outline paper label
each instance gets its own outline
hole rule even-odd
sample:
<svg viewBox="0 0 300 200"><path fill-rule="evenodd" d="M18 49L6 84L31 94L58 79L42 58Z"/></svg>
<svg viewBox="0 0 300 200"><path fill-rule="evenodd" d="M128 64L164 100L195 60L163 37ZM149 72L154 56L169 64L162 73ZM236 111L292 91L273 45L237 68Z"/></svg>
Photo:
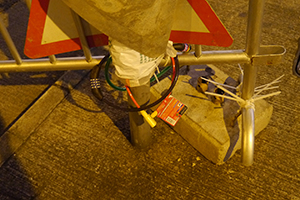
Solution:
<svg viewBox="0 0 300 200"><path fill-rule="evenodd" d="M187 106L186 106L181 102L177 100L177 99L170 95L170 96L165 99L157 109L157 116L169 124L173 126L175 126L178 121L187 109Z"/></svg>

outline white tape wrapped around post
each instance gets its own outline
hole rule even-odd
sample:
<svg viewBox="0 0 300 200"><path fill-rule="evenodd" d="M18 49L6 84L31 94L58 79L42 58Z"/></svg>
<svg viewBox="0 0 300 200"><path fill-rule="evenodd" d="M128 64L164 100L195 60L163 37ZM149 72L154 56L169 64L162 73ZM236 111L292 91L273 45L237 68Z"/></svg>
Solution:
<svg viewBox="0 0 300 200"><path fill-rule="evenodd" d="M126 86L128 93L129 98L128 99L129 106L134 107L138 107L149 102L150 98L150 79L153 75L159 64L164 56L163 54L155 58L151 58L136 51L115 40L110 37L110 54L112 58L113 65L114 65L116 70L115 73ZM130 122L131 142L134 146L141 148L146 148L150 145L152 140L151 129L156 126L156 121L144 110L138 112L130 112L129 115ZM176 50L173 49L171 41L167 46L166 51L168 55L176 56Z"/></svg>
<svg viewBox="0 0 300 200"><path fill-rule="evenodd" d="M153 75L156 68L159 64L163 58L164 54L161 55L155 58L151 58L136 51L115 40L110 37L110 54L112 58L112 62L116 69L116 75L125 82L123 83L131 87L136 87L141 85L145 85Z"/></svg>

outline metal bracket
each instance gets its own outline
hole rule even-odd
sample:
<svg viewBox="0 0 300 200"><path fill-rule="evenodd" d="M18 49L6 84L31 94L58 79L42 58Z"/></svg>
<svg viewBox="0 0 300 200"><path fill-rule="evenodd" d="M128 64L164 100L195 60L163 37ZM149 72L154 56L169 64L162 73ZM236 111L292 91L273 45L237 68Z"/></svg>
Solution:
<svg viewBox="0 0 300 200"><path fill-rule="evenodd" d="M277 64L281 62L283 58L283 56L286 52L286 50L283 46L277 45L261 45L259 49L259 53L256 55L252 56L251 61L252 64L255 65L272 65Z"/></svg>

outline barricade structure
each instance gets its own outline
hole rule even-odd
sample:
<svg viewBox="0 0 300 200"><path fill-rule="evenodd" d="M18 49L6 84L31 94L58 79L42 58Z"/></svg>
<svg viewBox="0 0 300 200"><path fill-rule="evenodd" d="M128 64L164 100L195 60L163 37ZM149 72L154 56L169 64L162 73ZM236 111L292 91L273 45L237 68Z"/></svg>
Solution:
<svg viewBox="0 0 300 200"><path fill-rule="evenodd" d="M222 63L229 63L244 64L244 78L241 98L246 102L251 101L254 94L256 75L258 65L271 65L280 63L286 51L284 47L279 45L260 45L262 24L264 4L264 0L249 0L249 6L247 27L246 44L245 49L232 50L202 51L201 45L195 45L195 53L178 55L178 59L180 66L189 65L211 64ZM100 62L103 56L92 56L90 49L85 36L81 18L74 12L72 14L78 33L84 55L83 57L76 57L58 58L54 55L50 55L48 58L34 59L21 59L16 47L1 18L0 19L0 31L9 49L14 60L6 60L0 61L0 73L9 72L57 71L91 69ZM253 164L254 146L254 107L246 103L242 109L242 161L243 165L249 166ZM171 61L163 59L160 65L164 67ZM30 9L31 0L25 0Z"/></svg>

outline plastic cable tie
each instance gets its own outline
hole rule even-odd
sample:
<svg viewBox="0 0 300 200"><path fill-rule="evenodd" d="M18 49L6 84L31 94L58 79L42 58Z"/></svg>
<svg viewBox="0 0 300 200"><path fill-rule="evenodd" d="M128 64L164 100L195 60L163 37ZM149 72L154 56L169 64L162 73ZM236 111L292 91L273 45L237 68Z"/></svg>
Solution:
<svg viewBox="0 0 300 200"><path fill-rule="evenodd" d="M250 108L252 108L255 112L255 106L253 100L251 99L252 100L247 100L245 101L245 105L243 107L247 109Z"/></svg>

